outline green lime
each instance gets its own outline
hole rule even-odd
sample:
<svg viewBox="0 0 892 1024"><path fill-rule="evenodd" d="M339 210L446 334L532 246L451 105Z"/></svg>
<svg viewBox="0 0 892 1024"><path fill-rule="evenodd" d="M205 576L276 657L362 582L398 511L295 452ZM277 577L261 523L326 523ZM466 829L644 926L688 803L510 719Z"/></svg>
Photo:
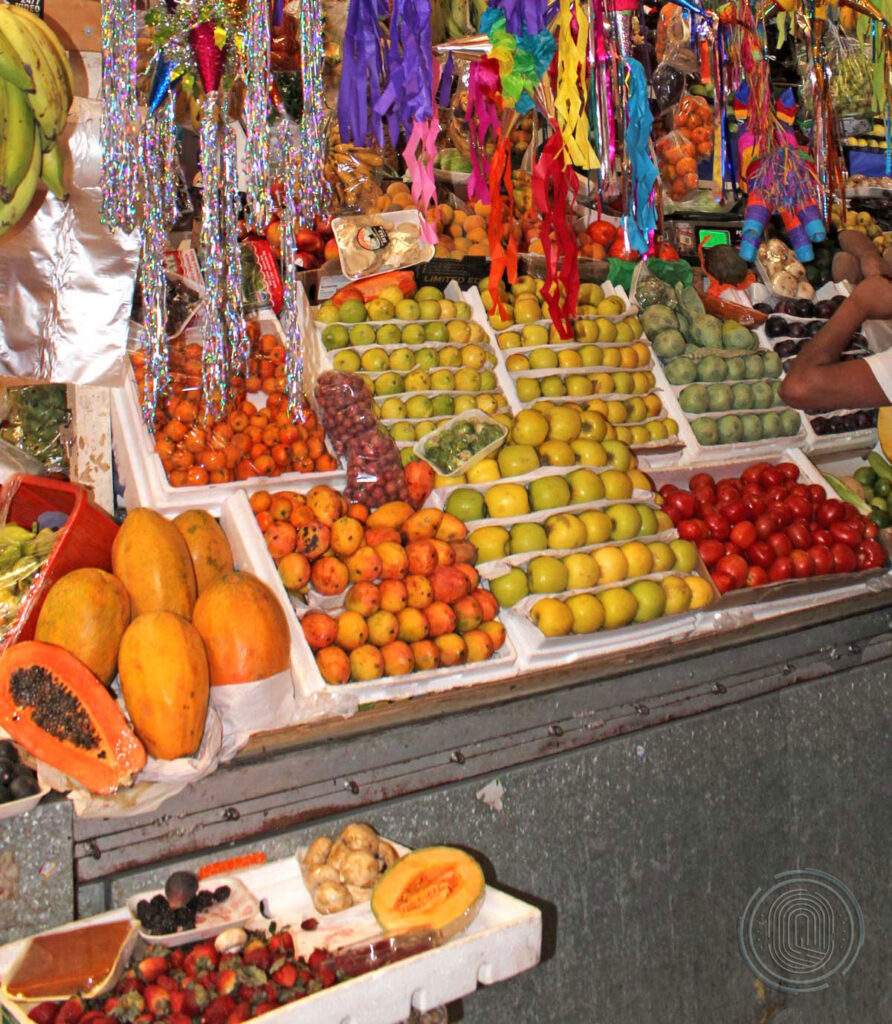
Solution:
<svg viewBox="0 0 892 1024"><path fill-rule="evenodd" d="M874 495L885 498L892 492L892 481L886 478L878 477L873 485Z"/></svg>
<svg viewBox="0 0 892 1024"><path fill-rule="evenodd" d="M875 471L870 466L864 466L857 469L853 475L854 479L863 486L873 486L874 482L877 478Z"/></svg>
<svg viewBox="0 0 892 1024"><path fill-rule="evenodd" d="M892 526L892 516L889 512L875 507L869 516L870 520L880 529L886 529Z"/></svg>
<svg viewBox="0 0 892 1024"><path fill-rule="evenodd" d="M872 497L869 502L872 507L885 511L888 509L888 503L887 499L880 497Z"/></svg>
<svg viewBox="0 0 892 1024"><path fill-rule="evenodd" d="M874 491L871 486L863 485L864 496L864 500L869 503L874 496Z"/></svg>

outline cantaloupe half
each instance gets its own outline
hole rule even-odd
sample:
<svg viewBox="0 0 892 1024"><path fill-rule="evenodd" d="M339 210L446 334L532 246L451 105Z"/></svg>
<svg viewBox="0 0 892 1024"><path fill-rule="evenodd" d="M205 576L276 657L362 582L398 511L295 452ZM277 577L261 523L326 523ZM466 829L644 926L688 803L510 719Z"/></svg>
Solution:
<svg viewBox="0 0 892 1024"><path fill-rule="evenodd" d="M879 440L882 451L888 461L892 461L892 407L884 407L879 410L877 427Z"/></svg>
<svg viewBox="0 0 892 1024"><path fill-rule="evenodd" d="M420 849L408 854L386 871L374 888L371 899L371 908L382 928L388 932L403 932L413 930L436 931L444 939L451 938L469 926L480 909L485 896L485 880L480 866L470 855L459 849L441 846Z"/></svg>

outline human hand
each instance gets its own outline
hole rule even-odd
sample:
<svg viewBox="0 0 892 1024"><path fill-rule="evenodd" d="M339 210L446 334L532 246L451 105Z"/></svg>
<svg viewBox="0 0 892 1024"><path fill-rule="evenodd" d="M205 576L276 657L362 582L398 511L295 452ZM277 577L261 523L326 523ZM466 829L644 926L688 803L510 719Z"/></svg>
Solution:
<svg viewBox="0 0 892 1024"><path fill-rule="evenodd" d="M850 300L859 310L862 320L871 319L892 319L892 282L883 276L871 276L858 284L853 291Z"/></svg>

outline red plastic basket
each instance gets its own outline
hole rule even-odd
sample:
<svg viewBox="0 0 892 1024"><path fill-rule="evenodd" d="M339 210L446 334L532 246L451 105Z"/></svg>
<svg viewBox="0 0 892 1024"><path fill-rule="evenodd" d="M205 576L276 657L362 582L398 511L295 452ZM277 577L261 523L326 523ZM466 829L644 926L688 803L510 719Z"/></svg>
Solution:
<svg viewBox="0 0 892 1024"><path fill-rule="evenodd" d="M0 650L19 642L33 639L38 615L48 591L57 580L78 568L93 567L111 571L111 549L119 526L91 500L84 488L67 482L32 476L14 475L0 489L0 509L6 509L6 520L30 530L40 515L51 510L68 515L67 523L58 531L58 538L45 564L28 592L15 623L3 639Z"/></svg>

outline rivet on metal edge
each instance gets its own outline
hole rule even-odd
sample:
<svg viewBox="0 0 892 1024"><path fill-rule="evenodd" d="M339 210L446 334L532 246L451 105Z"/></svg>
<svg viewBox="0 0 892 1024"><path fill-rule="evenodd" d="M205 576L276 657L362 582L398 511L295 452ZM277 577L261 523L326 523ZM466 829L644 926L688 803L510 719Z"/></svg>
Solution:
<svg viewBox="0 0 892 1024"><path fill-rule="evenodd" d="M712 685L711 690L712 694L724 694L728 691L725 685L717 682Z"/></svg>
<svg viewBox="0 0 892 1024"><path fill-rule="evenodd" d="M562 736L564 732L563 728L558 724L553 724L548 727L548 733L553 736L558 737Z"/></svg>
<svg viewBox="0 0 892 1024"><path fill-rule="evenodd" d="M786 663L782 669L782 674L786 676L791 674L795 671L795 666L791 663Z"/></svg>
<svg viewBox="0 0 892 1024"><path fill-rule="evenodd" d="M240 819L240 812L234 807L228 807L225 811L223 816L224 820L231 821L236 821Z"/></svg>
<svg viewBox="0 0 892 1024"><path fill-rule="evenodd" d="M634 703L633 707L636 713L640 715L647 715L651 712L648 706L642 703Z"/></svg>
<svg viewBox="0 0 892 1024"><path fill-rule="evenodd" d="M87 855L97 860L101 858L101 851L97 843L93 839L86 844Z"/></svg>
<svg viewBox="0 0 892 1024"><path fill-rule="evenodd" d="M348 790L353 794L358 794L359 790L359 786L355 781L351 780L346 780L344 784L344 788Z"/></svg>
<svg viewBox="0 0 892 1024"><path fill-rule="evenodd" d="M450 757L450 761L459 764L464 764L466 761L466 757L460 750L456 750L451 753Z"/></svg>

